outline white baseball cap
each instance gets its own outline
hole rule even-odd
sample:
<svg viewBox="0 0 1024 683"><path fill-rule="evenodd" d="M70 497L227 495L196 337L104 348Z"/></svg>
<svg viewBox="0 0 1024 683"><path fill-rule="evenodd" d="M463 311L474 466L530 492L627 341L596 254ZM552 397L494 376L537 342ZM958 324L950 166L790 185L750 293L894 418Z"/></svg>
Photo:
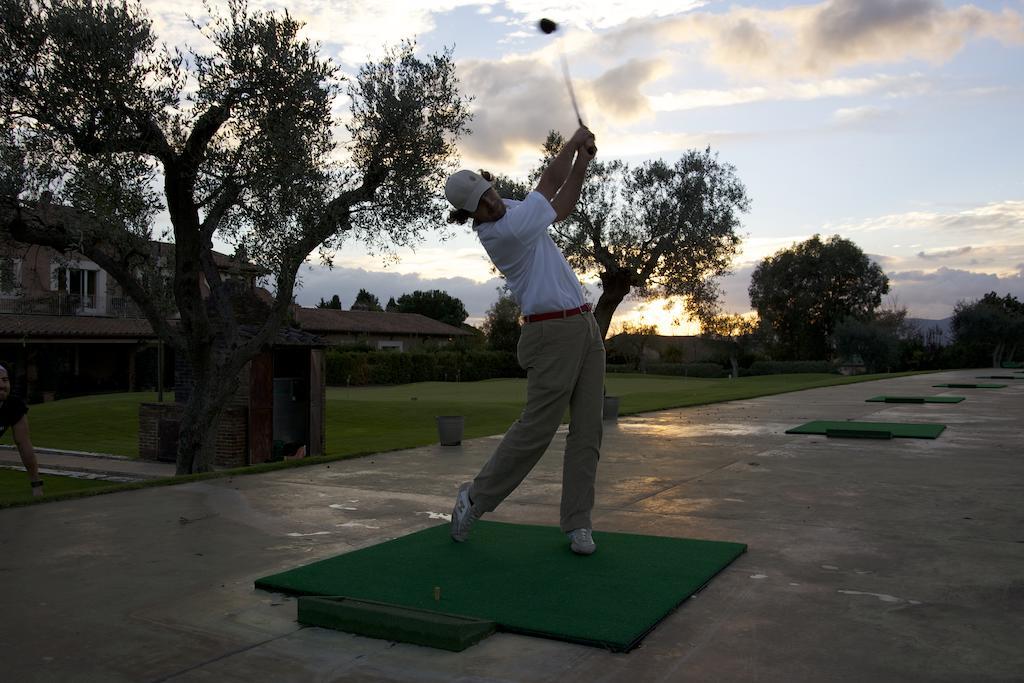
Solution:
<svg viewBox="0 0 1024 683"><path fill-rule="evenodd" d="M472 213L478 208L480 197L491 187L491 183L477 173L463 169L451 175L448 179L445 186L445 195L449 202L457 209L462 209Z"/></svg>

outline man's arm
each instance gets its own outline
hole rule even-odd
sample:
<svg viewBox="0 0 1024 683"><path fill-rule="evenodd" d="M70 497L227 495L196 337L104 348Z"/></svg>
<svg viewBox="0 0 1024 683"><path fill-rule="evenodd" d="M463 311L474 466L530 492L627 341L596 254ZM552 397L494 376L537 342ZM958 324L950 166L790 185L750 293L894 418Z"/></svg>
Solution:
<svg viewBox="0 0 1024 683"><path fill-rule="evenodd" d="M587 151L585 146L580 149L567 179L551 202L556 214L555 222L564 220L571 215L579 198L588 165L593 158Z"/></svg>
<svg viewBox="0 0 1024 683"><path fill-rule="evenodd" d="M27 416L22 416L17 423L13 424L12 432L13 438L17 447L23 464L29 476L31 482L39 481L38 464L31 441L30 437L28 420ZM33 487L33 495L37 496L42 495L43 491L42 487Z"/></svg>
<svg viewBox="0 0 1024 683"><path fill-rule="evenodd" d="M590 158L594 157L585 150L593 143L594 137L588 128L582 127L576 131L571 139L565 143L562 148L542 173L535 190L552 202L568 179L574 167L573 158L577 152L581 155L586 154Z"/></svg>

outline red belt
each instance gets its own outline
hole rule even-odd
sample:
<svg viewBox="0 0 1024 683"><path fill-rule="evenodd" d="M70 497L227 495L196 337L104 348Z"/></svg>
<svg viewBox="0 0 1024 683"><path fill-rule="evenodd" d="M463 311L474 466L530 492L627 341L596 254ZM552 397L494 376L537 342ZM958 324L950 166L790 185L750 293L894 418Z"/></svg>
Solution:
<svg viewBox="0 0 1024 683"><path fill-rule="evenodd" d="M548 312L524 316L525 323L529 323L552 319L571 317L591 310L590 304L584 304L579 307L565 310Z"/></svg>

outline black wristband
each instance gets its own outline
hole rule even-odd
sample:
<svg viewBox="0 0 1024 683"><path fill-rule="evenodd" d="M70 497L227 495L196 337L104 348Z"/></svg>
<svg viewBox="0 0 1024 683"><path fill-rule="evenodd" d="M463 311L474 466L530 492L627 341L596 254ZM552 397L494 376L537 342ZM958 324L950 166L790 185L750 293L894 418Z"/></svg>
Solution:
<svg viewBox="0 0 1024 683"><path fill-rule="evenodd" d="M35 481L31 481L31 487L34 488L38 488L43 486L44 482L41 480L33 480Z"/></svg>

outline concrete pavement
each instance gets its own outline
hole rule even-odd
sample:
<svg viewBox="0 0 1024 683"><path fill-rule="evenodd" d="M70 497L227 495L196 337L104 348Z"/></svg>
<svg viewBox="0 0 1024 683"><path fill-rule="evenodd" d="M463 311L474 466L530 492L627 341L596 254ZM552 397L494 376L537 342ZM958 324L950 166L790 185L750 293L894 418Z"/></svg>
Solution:
<svg viewBox="0 0 1024 683"><path fill-rule="evenodd" d="M105 479L113 481L134 481L175 476L175 464L169 463L148 461L112 455L59 450L35 447L34 450L42 473ZM7 467L23 469L19 454L14 446L0 444L0 467Z"/></svg>
<svg viewBox="0 0 1024 683"><path fill-rule="evenodd" d="M970 381L982 371L960 371L871 382L624 418L607 426L599 479L595 540L606 530L745 542L749 551L664 621L630 654L614 654L586 646L500 633L459 654L298 626L293 599L252 589L254 578L438 524L450 510L457 484L473 475L497 444L497 437L467 441L460 447L425 447L298 469L0 510L0 575L4 580L0 651L4 679L22 681L472 681L1021 681L1024 623L1024 380L998 390L938 389L930 386L945 381ZM564 429L530 478L488 519L557 525ZM813 419L943 422L948 430L937 440L898 439L882 441L784 435L786 429ZM877 404L863 399L880 394L967 395L961 404Z"/></svg>

